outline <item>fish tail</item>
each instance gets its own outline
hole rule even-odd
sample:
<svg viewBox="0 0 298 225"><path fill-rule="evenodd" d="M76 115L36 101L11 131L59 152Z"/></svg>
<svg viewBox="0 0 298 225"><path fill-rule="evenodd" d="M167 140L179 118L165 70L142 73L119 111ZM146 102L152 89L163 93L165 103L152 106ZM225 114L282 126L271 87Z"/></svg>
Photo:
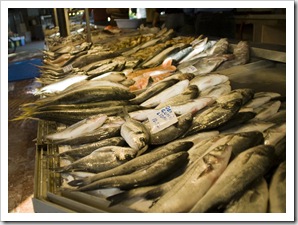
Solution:
<svg viewBox="0 0 298 225"><path fill-rule="evenodd" d="M19 116L9 120L9 121L14 122L12 121L26 120L30 119L34 119L36 118L32 118L30 114L25 113Z"/></svg>

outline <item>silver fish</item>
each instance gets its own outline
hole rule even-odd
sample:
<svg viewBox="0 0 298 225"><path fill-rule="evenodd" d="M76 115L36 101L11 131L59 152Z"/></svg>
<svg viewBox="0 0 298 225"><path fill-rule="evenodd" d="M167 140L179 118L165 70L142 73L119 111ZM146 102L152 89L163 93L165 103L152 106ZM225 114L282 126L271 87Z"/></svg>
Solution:
<svg viewBox="0 0 298 225"><path fill-rule="evenodd" d="M268 186L266 181L263 177L261 178L256 180L242 195L238 198L233 199L224 210L225 213L267 213L269 194L268 191Z"/></svg>
<svg viewBox="0 0 298 225"><path fill-rule="evenodd" d="M252 148L246 150L235 157L225 170L217 180L211 187L204 196L200 199L190 211L192 213L196 212L200 212L202 213L229 203L230 200L236 195L246 190L253 181L262 176L271 168L274 157L272 153L274 152L274 148L271 146L263 145L259 145Z"/></svg>
<svg viewBox="0 0 298 225"><path fill-rule="evenodd" d="M274 173L271 179L269 187L269 212L272 213L286 213L286 163L284 160L278 167Z"/></svg>
<svg viewBox="0 0 298 225"><path fill-rule="evenodd" d="M264 120L268 122L279 123L287 122L286 121L286 110L279 110L278 112L271 116L265 119Z"/></svg>
<svg viewBox="0 0 298 225"><path fill-rule="evenodd" d="M125 123L121 125L120 133L122 137L123 137L130 147L138 151L137 157L138 156L142 154L147 150L150 138L150 135L148 130L145 126L145 125L140 122L129 117L129 116L128 112L127 112L124 107L125 117Z"/></svg>
<svg viewBox="0 0 298 225"><path fill-rule="evenodd" d="M210 87L199 93L201 94L198 94L202 97L211 97L215 100L219 98L221 96L227 94L231 91L232 88L231 87L230 82L226 82L224 83Z"/></svg>
<svg viewBox="0 0 298 225"><path fill-rule="evenodd" d="M264 120L275 114L276 114L279 109L281 105L281 102L279 101L271 101L267 103L254 110L257 114L253 120L255 121L260 120Z"/></svg>
<svg viewBox="0 0 298 225"><path fill-rule="evenodd" d="M126 78L126 77L124 73L123 72L111 71L109 72L107 72L103 74L101 74L92 78L91 80L105 80L115 82L121 82L127 79Z"/></svg>
<svg viewBox="0 0 298 225"><path fill-rule="evenodd" d="M221 134L235 133L244 132L257 131L262 132L275 124L271 122L257 121L249 121L245 123L228 129L221 131Z"/></svg>
<svg viewBox="0 0 298 225"><path fill-rule="evenodd" d="M229 80L229 79L227 76L219 74L215 74L211 73L212 74L207 74L203 76L197 76L190 81L190 85L196 85L201 93L203 91L206 89L214 86L217 85L221 84Z"/></svg>
<svg viewBox="0 0 298 225"><path fill-rule="evenodd" d="M79 159L64 167L58 168L56 170L57 172L78 171L86 171L96 173L108 170L118 166L130 160L136 156L137 151L133 149L128 147L114 146L106 146L98 149L92 152L91 154Z"/></svg>

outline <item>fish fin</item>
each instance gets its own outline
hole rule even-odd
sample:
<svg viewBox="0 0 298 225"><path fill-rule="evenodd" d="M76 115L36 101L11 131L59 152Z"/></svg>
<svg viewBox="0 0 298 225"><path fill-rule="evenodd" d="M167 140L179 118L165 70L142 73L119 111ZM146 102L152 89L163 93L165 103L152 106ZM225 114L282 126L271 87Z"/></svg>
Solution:
<svg viewBox="0 0 298 225"><path fill-rule="evenodd" d="M130 195L129 197L129 192L122 192L108 197L106 198L109 202L110 201L109 207L111 207L120 203L131 197Z"/></svg>

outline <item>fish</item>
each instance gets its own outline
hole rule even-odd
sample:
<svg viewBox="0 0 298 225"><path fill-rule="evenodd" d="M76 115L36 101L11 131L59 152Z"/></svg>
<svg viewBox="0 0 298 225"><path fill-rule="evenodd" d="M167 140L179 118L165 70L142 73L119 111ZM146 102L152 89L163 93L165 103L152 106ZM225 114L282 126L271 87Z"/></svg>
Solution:
<svg viewBox="0 0 298 225"><path fill-rule="evenodd" d="M259 91L261 92L257 92L254 94L254 98L265 97L270 97L272 99L276 98L281 96L282 95L276 92L272 92L268 91L268 92L263 91Z"/></svg>
<svg viewBox="0 0 298 225"><path fill-rule="evenodd" d="M148 130L145 125L138 121L131 118L130 117L125 107L124 109L125 123L121 125L120 132L121 136L123 137L130 147L138 151L137 157L138 156L142 154L147 150L149 142L150 142L150 135Z"/></svg>
<svg viewBox="0 0 298 225"><path fill-rule="evenodd" d="M257 121L249 121L247 122L228 129L223 130L219 133L223 134L234 133L244 132L257 131L262 132L275 124L271 122Z"/></svg>
<svg viewBox="0 0 298 225"><path fill-rule="evenodd" d="M228 165L224 171L221 175L205 194L192 208L189 212L194 213L200 213L207 212L213 209L219 209L224 205L228 204L230 200L238 194L246 190L252 182L261 177L265 175L271 167L274 160L274 147L266 145L259 145L248 149L244 151L235 157Z"/></svg>
<svg viewBox="0 0 298 225"><path fill-rule="evenodd" d="M71 76L64 79L60 81L52 83L34 91L33 94L36 95L49 94L53 94L58 93L64 90L71 85L84 80L89 76L86 75L78 75L74 76Z"/></svg>
<svg viewBox="0 0 298 225"><path fill-rule="evenodd" d="M235 89L228 93L217 98L216 101L216 102L220 103L224 103L229 101L237 99L241 99L242 103L242 107L244 105L254 97L255 90L248 88L238 88L240 89Z"/></svg>
<svg viewBox="0 0 298 225"><path fill-rule="evenodd" d="M77 160L90 154L95 150L101 147L108 146L122 146L124 147L126 143L124 139L121 137L110 137L112 138L108 138L95 142L88 143L70 148L70 149L64 152L59 153L58 156L62 158L71 158L72 161Z"/></svg>
<svg viewBox="0 0 298 225"><path fill-rule="evenodd" d="M172 142L153 152L149 152L147 153L134 158L127 162L123 164L112 169L108 170L104 172L98 173L96 175L88 177L88 178L80 180L76 180L75 182L69 183L69 185L74 186L84 186L92 183L98 180L114 176L117 176L126 174L130 174L141 169L146 166L151 164L171 154L177 153L182 151L186 151L190 148L192 147L193 143L188 141L175 141L177 142Z"/></svg>
<svg viewBox="0 0 298 225"><path fill-rule="evenodd" d="M194 42L192 45L192 51L179 62L179 64L193 59L195 56L202 52L206 49L206 45L208 41L208 39L206 36L204 39L200 39L194 46Z"/></svg>
<svg viewBox="0 0 298 225"><path fill-rule="evenodd" d="M155 133L150 132L150 139L149 143L152 145L159 145L168 143L180 137L188 130L192 123L193 118L192 113L187 113L177 117L178 121L172 125L162 130Z"/></svg>
<svg viewBox="0 0 298 225"><path fill-rule="evenodd" d="M199 96L202 97L211 97L215 100L219 98L220 96L228 94L231 90L232 89L230 83L231 82L226 82L224 83L210 87L200 92Z"/></svg>
<svg viewBox="0 0 298 225"><path fill-rule="evenodd" d="M277 124L275 125L270 127L263 132L264 136L264 144L266 145L270 145L275 146L280 140L286 136L286 123L284 122L285 123Z"/></svg>
<svg viewBox="0 0 298 225"><path fill-rule="evenodd" d="M283 161L283 162L279 164L272 177L269 186L269 212L272 213L286 213L286 161Z"/></svg>
<svg viewBox="0 0 298 225"><path fill-rule="evenodd" d="M120 165L129 160L130 160L136 156L137 151L129 147L115 146L105 146L93 151L91 154L77 160L66 166L54 169L55 171L61 173L61 172L78 171L85 171L89 172L96 173L108 170Z"/></svg>
<svg viewBox="0 0 298 225"><path fill-rule="evenodd" d="M101 128L101 127L95 130L94 132L83 135L78 137L65 139L53 142L56 144L59 145L80 145L98 141L113 137L117 137L120 136L120 125L119 127Z"/></svg>
<svg viewBox="0 0 298 225"><path fill-rule="evenodd" d="M241 106L241 101L238 99L224 103L219 103L215 104L201 113L199 112L194 116L193 121L191 126L183 136L184 137L203 131L210 130L216 128L230 120L233 116L237 114Z"/></svg>
<svg viewBox="0 0 298 225"><path fill-rule="evenodd" d="M255 97L245 104L243 107L250 108L257 108L270 101L271 99L271 97L267 96L263 96L265 97Z"/></svg>
<svg viewBox="0 0 298 225"><path fill-rule="evenodd" d="M253 120L255 121L258 120L264 120L277 113L281 105L281 102L279 101L271 101L267 103L254 110L257 114L254 118Z"/></svg>
<svg viewBox="0 0 298 225"><path fill-rule="evenodd" d="M180 80L177 79L171 79L167 80L163 80L154 84L146 89L145 91L138 95L134 98L129 100L132 104L140 104L155 95L175 84Z"/></svg>
<svg viewBox="0 0 298 225"><path fill-rule="evenodd" d="M268 117L269 118L263 119L267 122L280 123L286 122L286 110L279 110L278 112L273 115Z"/></svg>
<svg viewBox="0 0 298 225"><path fill-rule="evenodd" d="M174 96L176 96L180 94L187 88L189 84L189 80L182 80L170 87L155 95L144 102L140 104L143 107L151 108L155 107L159 104L165 101Z"/></svg>
<svg viewBox="0 0 298 225"><path fill-rule="evenodd" d="M172 173L179 168L184 166L187 162L188 153L184 151L172 154L171 154L153 163L143 169L137 171L133 173L117 176L105 178L92 183L89 185L83 186L76 189L78 191L87 191L102 188L111 188L111 187L123 189L129 189L142 186L146 186L151 185L158 182L158 181Z"/></svg>
<svg viewBox="0 0 298 225"><path fill-rule="evenodd" d="M190 81L190 85L196 85L198 88L200 92L201 92L207 89L208 88L213 87L216 85L222 84L223 83L229 80L229 78L228 77L224 75L211 73L212 74L208 74L201 76L197 76Z"/></svg>
<svg viewBox="0 0 298 225"><path fill-rule="evenodd" d="M239 41L237 45L235 46L233 50L233 54L235 57L234 59L227 61L220 65L217 69L218 71L221 70L227 69L234 66L243 65L249 62L250 56L250 49L249 45L247 41Z"/></svg>
<svg viewBox="0 0 298 225"><path fill-rule="evenodd" d="M229 161L231 154L232 147L228 146L220 146L202 157L192 164L192 168L188 170L188 172L182 175L182 177L179 181L152 206L147 212L169 213L188 212L192 207L208 190L220 175L225 169ZM186 202L185 199L189 199Z"/></svg>
<svg viewBox="0 0 298 225"><path fill-rule="evenodd" d="M186 137L182 139L178 139L178 140L185 141L190 141L194 143L194 145L195 145L200 142L206 139L211 139L211 138L219 135L219 132L214 130L214 131L201 132L197 134Z"/></svg>
<svg viewBox="0 0 298 225"><path fill-rule="evenodd" d="M189 53L193 51L193 50L192 46L189 46L185 45L181 50L176 53L175 51L174 53L169 55L165 60L167 60L169 58L171 59L174 65L177 65L181 59L182 59L186 56L190 54Z"/></svg>
<svg viewBox="0 0 298 225"><path fill-rule="evenodd" d="M174 106L180 103L188 100L197 98L199 93L198 87L195 85L189 85L182 93L177 96L174 96L161 103L155 107L155 109L159 109L163 108L167 106Z"/></svg>
<svg viewBox="0 0 298 225"><path fill-rule="evenodd" d="M207 97L197 97L199 98L192 99L178 103L180 104L171 105L172 110L176 115L180 115L191 112L193 114L194 114L205 107L209 106L214 102L213 98Z"/></svg>
<svg viewBox="0 0 298 225"><path fill-rule="evenodd" d="M225 207L224 212L225 213L267 213L268 203L269 198L268 187L266 180L262 177L258 179L252 183L250 187L239 197L231 200L229 204Z"/></svg>
<svg viewBox="0 0 298 225"><path fill-rule="evenodd" d="M124 73L123 72L113 71L109 71L111 72L107 72L94 77L89 80L105 80L115 82L121 82L126 80L126 77Z"/></svg>
<svg viewBox="0 0 298 225"><path fill-rule="evenodd" d="M107 119L107 115L103 114L98 114L100 115L95 115L91 116L72 125L61 131L55 132L56 133L46 135L45 138L48 140L55 141L69 138L73 138L92 132L96 129L102 126L103 124Z"/></svg>

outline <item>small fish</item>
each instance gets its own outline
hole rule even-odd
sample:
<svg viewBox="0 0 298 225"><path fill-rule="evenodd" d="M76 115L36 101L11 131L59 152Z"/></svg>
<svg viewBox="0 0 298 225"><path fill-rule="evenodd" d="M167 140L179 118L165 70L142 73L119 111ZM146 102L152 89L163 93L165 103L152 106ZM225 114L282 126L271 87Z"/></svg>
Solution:
<svg viewBox="0 0 298 225"><path fill-rule="evenodd" d="M271 179L269 187L269 212L272 213L286 213L286 161L281 162L275 171Z"/></svg>
<svg viewBox="0 0 298 225"><path fill-rule="evenodd" d="M108 170L118 166L131 159L135 157L137 153L137 151L133 149L128 147L114 146L104 146L94 151L90 154L73 162L65 167L57 168L55 172L81 171L84 171L96 173Z"/></svg>
<svg viewBox="0 0 298 225"><path fill-rule="evenodd" d="M268 186L266 181L263 177L259 179L253 182L253 183L241 196L232 200L231 201L227 206L224 211L224 213L267 213L269 194L268 191Z"/></svg>
<svg viewBox="0 0 298 225"><path fill-rule="evenodd" d="M100 127L101 127L108 117L104 114L100 114L98 115L94 115L89 117L74 124L59 132L58 132L51 134L45 136L45 138L49 140L54 141L70 138L75 138L84 134L92 132L96 129Z"/></svg>
<svg viewBox="0 0 298 225"><path fill-rule="evenodd" d="M129 115L126 109L124 108L125 119L125 123L121 125L120 133L122 137L123 137L130 147L138 151L137 157L138 156L142 154L147 150L150 139L150 135L148 130L145 126L145 125L140 122L129 117Z"/></svg>
<svg viewBox="0 0 298 225"><path fill-rule="evenodd" d="M196 203L190 211L193 213L198 212L202 213L212 209L220 207L224 205L228 204L231 199L238 194L246 190L252 182L261 177L271 168L274 157L272 153L274 152L274 148L271 146L263 145L259 145L246 150L241 153L231 161L225 170L221 175L202 198Z"/></svg>
<svg viewBox="0 0 298 225"><path fill-rule="evenodd" d="M122 189L129 189L142 186L147 186L156 183L160 180L172 173L179 168L185 166L188 160L188 153L184 151L182 152L175 153L167 156L151 164L145 168L137 171L133 173L117 176L105 178L92 183L89 185L83 186L77 189L79 191L85 191L92 190L100 188L109 188L114 187Z"/></svg>

